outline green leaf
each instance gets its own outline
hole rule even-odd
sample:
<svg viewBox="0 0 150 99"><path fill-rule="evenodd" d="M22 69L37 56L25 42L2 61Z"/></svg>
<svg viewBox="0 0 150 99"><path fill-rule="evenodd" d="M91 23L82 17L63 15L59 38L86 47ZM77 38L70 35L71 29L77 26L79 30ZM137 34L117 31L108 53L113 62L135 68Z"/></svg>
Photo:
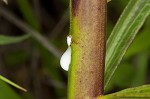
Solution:
<svg viewBox="0 0 150 99"><path fill-rule="evenodd" d="M8 36L2 35L0 35L0 45L4 45L16 43L20 42L30 37L30 35L26 35L17 37Z"/></svg>
<svg viewBox="0 0 150 99"><path fill-rule="evenodd" d="M1 75L0 76L0 80L1 80L17 88L21 90L26 92L27 90L18 85L6 78Z"/></svg>
<svg viewBox="0 0 150 99"><path fill-rule="evenodd" d="M118 65L122 59L127 49L135 37L138 31L141 27L143 24L145 20L148 16L150 12L150 0L130 0L128 4L122 14L113 30L109 38L108 37L107 45L106 58L105 75L105 90L107 86Z"/></svg>
<svg viewBox="0 0 150 99"><path fill-rule="evenodd" d="M104 97L99 97L96 99L150 99L150 85L144 85L142 86L133 88L129 88L115 93L103 96Z"/></svg>
<svg viewBox="0 0 150 99"><path fill-rule="evenodd" d="M150 14L149 17L148 17L146 22L144 26L144 30L143 28L142 31L140 31L135 39L127 51L124 57L124 58L128 58L136 54L149 50L150 46L150 43L147 42L150 42L150 38L149 40L150 35L149 31L150 21ZM142 48L141 46L142 44Z"/></svg>
<svg viewBox="0 0 150 99"><path fill-rule="evenodd" d="M7 84L0 80L0 99L23 99L13 90L12 89L12 88L7 85Z"/></svg>
<svg viewBox="0 0 150 99"><path fill-rule="evenodd" d="M137 35L137 36L131 45L131 47L129 47L128 51L127 49L127 53L126 53L124 58L128 58L136 54L149 50L150 46L150 42L149 44L150 41L149 36L150 38L149 27L148 25L148 29L143 29L146 30L139 33L141 34ZM141 46L142 44L142 48Z"/></svg>

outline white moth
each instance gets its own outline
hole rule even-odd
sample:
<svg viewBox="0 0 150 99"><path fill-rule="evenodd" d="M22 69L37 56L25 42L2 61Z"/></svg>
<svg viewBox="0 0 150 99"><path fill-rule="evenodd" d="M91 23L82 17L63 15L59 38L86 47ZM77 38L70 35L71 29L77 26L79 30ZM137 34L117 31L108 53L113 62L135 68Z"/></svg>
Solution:
<svg viewBox="0 0 150 99"><path fill-rule="evenodd" d="M60 64L63 69L67 71L68 71L70 63L71 63L71 46L70 48L72 36L70 35L66 37L68 38L67 39L68 49L65 51L60 60Z"/></svg>

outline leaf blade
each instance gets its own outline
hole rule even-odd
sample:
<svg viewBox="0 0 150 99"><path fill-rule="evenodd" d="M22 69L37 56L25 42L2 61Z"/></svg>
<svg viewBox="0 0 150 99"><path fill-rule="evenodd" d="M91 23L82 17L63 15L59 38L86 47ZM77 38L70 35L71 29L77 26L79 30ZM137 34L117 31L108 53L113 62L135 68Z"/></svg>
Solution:
<svg viewBox="0 0 150 99"><path fill-rule="evenodd" d="M13 99L22 99L20 95L15 92L10 86L3 81L0 80L0 98L3 99L12 99L13 96Z"/></svg>
<svg viewBox="0 0 150 99"><path fill-rule="evenodd" d="M111 78L117 67L124 55L127 49L133 40L136 35L138 31L141 27L143 24L145 20L148 16L150 12L150 0L130 0L128 4L120 18L117 23L110 36L107 41L106 59L105 72L105 90Z"/></svg>
<svg viewBox="0 0 150 99"><path fill-rule="evenodd" d="M106 95L102 97L98 97L97 99L123 99L121 98L126 99L149 99L150 97L150 85L144 85L142 86L131 88L126 89L112 94Z"/></svg>
<svg viewBox="0 0 150 99"><path fill-rule="evenodd" d="M23 41L30 37L30 35L25 35L17 37L8 36L4 35L0 35L0 45L4 45L16 43Z"/></svg>

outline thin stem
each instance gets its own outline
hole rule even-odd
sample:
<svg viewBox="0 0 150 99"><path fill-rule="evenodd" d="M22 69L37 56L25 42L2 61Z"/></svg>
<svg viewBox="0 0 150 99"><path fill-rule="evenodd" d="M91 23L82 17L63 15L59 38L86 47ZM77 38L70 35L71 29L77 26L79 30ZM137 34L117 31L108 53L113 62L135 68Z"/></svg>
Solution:
<svg viewBox="0 0 150 99"><path fill-rule="evenodd" d="M6 78L1 75L0 76L0 80L1 80L17 88L25 92L26 92L28 91L24 88L18 85Z"/></svg>
<svg viewBox="0 0 150 99"><path fill-rule="evenodd" d="M106 43L105 39L106 29L106 5L107 1L105 0L70 0L71 18L71 28L72 42L71 46L72 52L72 56L71 65L69 71L69 79L68 98L71 99L83 99L88 98L92 99L98 96L99 96L103 95L104 89L104 75L105 55L105 47Z"/></svg>

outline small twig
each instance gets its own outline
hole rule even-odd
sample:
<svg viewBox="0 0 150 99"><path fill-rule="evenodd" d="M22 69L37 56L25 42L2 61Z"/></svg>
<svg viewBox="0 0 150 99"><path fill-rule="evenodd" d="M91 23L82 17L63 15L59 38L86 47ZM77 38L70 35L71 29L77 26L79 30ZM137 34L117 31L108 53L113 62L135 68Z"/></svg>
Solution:
<svg viewBox="0 0 150 99"><path fill-rule="evenodd" d="M18 27L24 31L24 32L29 33L38 41L43 45L46 49L57 57L60 58L61 55L59 51L49 42L47 38L43 37L40 33L32 28L22 21L16 17L16 16L6 9L2 7L0 7L0 12L1 16L2 16L11 22Z"/></svg>
<svg viewBox="0 0 150 99"><path fill-rule="evenodd" d="M1 75L0 76L0 80L1 80L17 88L25 92L26 92L28 91L24 88L20 86L6 78Z"/></svg>

